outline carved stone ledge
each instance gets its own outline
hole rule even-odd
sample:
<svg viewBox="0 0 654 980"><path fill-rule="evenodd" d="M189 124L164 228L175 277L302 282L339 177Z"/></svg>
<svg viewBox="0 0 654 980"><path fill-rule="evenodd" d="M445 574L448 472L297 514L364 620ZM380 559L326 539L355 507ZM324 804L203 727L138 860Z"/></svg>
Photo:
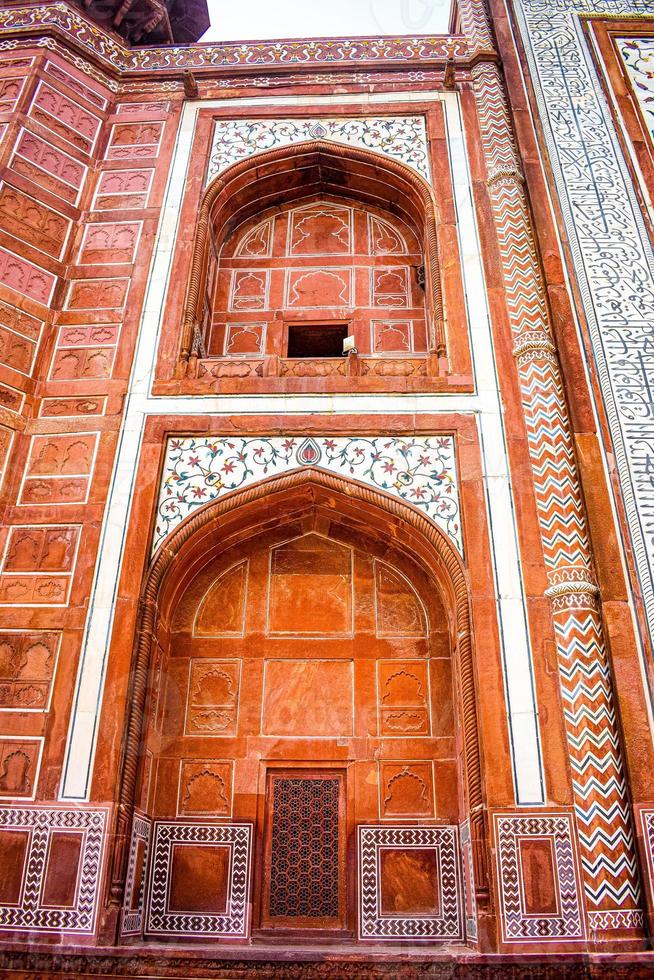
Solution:
<svg viewBox="0 0 654 980"><path fill-rule="evenodd" d="M526 354L539 353L552 354L556 354L556 348L549 334L542 330L522 334L515 342L513 348L513 355L516 359L520 359Z"/></svg>
<svg viewBox="0 0 654 980"><path fill-rule="evenodd" d="M490 171L489 175L486 180L487 187L491 187L498 184L506 185L511 184L524 184L525 180L524 176L520 170L516 168L501 167Z"/></svg>
<svg viewBox="0 0 654 980"><path fill-rule="evenodd" d="M553 612L575 609L588 608L596 609L598 607L600 591L598 586L589 570L580 569L561 574L545 591L545 595L551 600Z"/></svg>

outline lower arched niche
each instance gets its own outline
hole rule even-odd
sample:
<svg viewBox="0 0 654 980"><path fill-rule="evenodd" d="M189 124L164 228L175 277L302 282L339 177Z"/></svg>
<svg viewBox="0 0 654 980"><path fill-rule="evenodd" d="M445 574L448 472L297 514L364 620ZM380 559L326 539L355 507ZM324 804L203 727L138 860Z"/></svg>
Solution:
<svg viewBox="0 0 654 980"><path fill-rule="evenodd" d="M384 493L317 469L304 469L239 490L199 510L176 529L156 554L144 586L125 736L112 895L124 901L123 928L147 936L234 937L304 932L313 937L358 935L362 938L464 941L464 919L474 928L474 888L485 890L485 842L468 597L461 560L448 538L414 508ZM467 842L467 888L460 870L459 830Z"/></svg>

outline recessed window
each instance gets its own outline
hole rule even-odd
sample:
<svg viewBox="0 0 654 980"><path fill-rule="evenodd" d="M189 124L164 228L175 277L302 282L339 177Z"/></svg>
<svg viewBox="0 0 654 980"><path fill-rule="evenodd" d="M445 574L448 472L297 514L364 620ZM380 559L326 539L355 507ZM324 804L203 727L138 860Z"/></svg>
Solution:
<svg viewBox="0 0 654 980"><path fill-rule="evenodd" d="M303 321L288 324L288 338L287 357L292 358L331 358L343 356L343 340L348 336L349 324L340 322L330 323L308 323Z"/></svg>

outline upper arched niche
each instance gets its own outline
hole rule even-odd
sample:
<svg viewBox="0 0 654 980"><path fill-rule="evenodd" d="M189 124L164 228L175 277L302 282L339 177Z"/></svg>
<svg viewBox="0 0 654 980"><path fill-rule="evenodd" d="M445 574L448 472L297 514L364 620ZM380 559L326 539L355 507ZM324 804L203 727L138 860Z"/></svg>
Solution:
<svg viewBox="0 0 654 980"><path fill-rule="evenodd" d="M208 186L202 200L195 232L190 275L185 304L180 359L187 361L192 353L204 350L208 325L211 321L214 279L221 255L237 252L237 247L231 244L236 237L242 238L241 229L254 230L257 224L280 211L309 202L321 201L367 210L381 222L386 221L393 233L411 241L410 250L417 248L421 261L416 261L416 274L424 293L427 351L440 357L445 356L444 319L437 237L438 214L433 192L424 179L402 163L374 152L326 141L312 141L262 152L231 166Z"/></svg>

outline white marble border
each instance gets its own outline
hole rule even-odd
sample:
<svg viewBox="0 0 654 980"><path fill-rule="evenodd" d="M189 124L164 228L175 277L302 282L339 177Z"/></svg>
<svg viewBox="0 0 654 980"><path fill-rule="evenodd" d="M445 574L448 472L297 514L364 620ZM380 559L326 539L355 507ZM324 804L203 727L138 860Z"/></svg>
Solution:
<svg viewBox="0 0 654 980"><path fill-rule="evenodd" d="M150 394L183 195L199 111L210 107L221 113L234 106L297 105L360 105L362 101L391 107L399 98L394 94L283 97L267 96L255 99L199 100L186 103L181 117L157 235L112 479L104 518L68 736L60 796L63 801L88 799L106 671L106 658L112 632L119 577L146 417L172 414L179 417L182 431L184 416L273 413L277 415L366 413L403 415L409 422L414 414L470 413L477 419L483 458L484 480L493 559L516 801L522 805L543 804L545 793L537 709L518 542L497 372L495 363L460 104L457 94L402 92L401 103L442 102L445 111L476 384L475 395L386 394L206 396L155 398Z"/></svg>

